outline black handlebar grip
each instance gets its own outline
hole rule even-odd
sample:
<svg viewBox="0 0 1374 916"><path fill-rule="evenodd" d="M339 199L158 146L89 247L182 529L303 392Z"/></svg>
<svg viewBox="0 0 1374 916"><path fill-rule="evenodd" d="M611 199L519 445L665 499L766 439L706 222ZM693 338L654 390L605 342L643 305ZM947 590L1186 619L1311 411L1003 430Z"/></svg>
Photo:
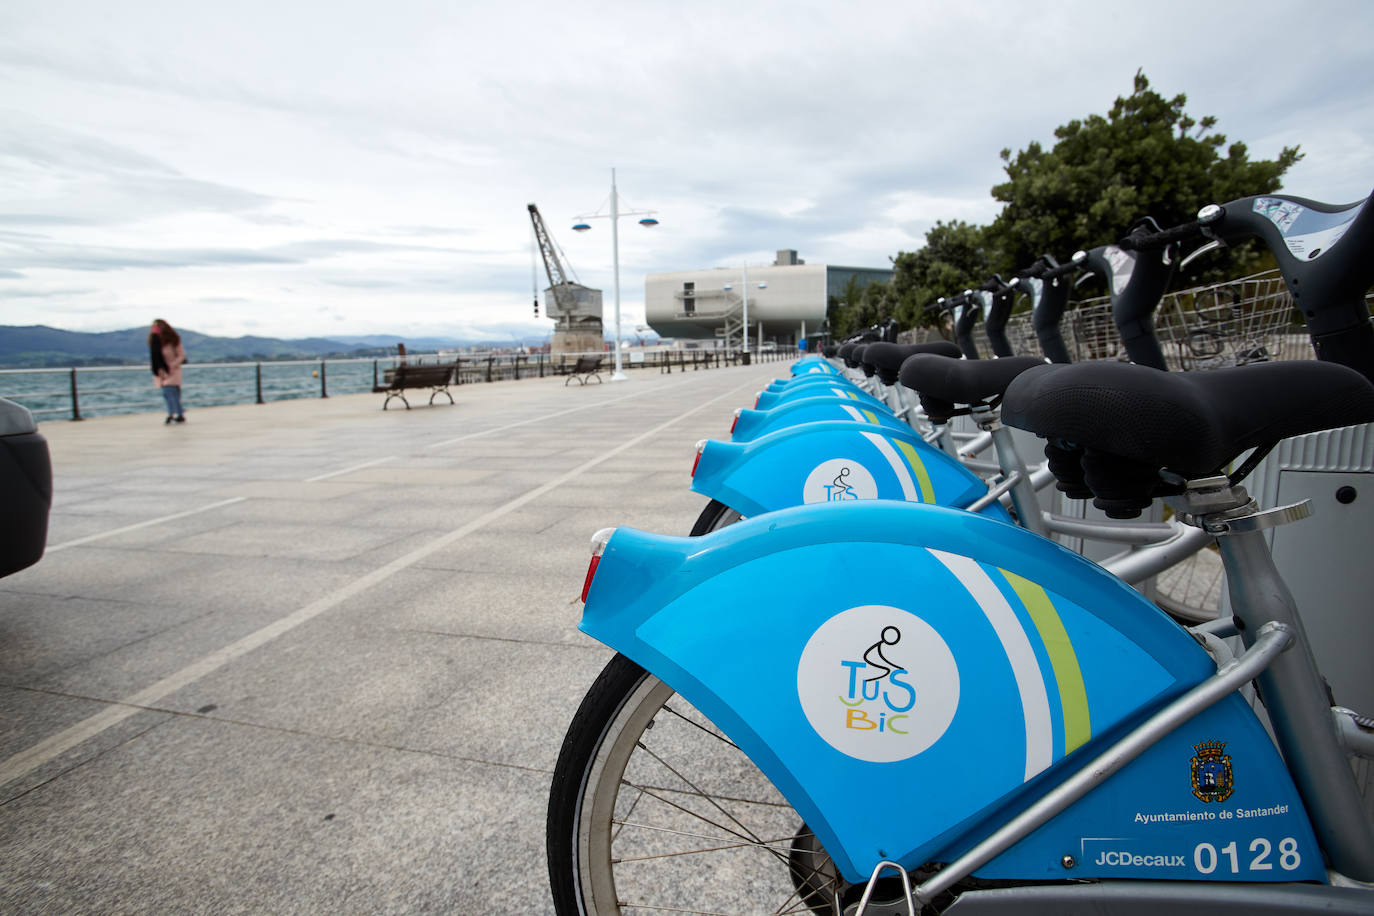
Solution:
<svg viewBox="0 0 1374 916"><path fill-rule="evenodd" d="M1124 250L1146 251L1160 249L1171 243L1196 237L1202 234L1203 224L1197 220L1157 232L1135 231L1120 240L1117 246Z"/></svg>
<svg viewBox="0 0 1374 916"><path fill-rule="evenodd" d="M1082 267L1075 262L1069 261L1064 264L1051 267L1044 272L1041 279L1046 280L1052 280L1079 271Z"/></svg>

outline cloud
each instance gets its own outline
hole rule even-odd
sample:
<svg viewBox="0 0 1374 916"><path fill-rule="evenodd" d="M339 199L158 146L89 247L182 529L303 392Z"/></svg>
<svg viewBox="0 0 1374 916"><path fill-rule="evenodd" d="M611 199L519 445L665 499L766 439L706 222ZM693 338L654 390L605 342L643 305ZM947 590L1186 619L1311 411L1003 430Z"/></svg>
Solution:
<svg viewBox="0 0 1374 916"><path fill-rule="evenodd" d="M10 289L0 288L0 300L7 299L38 299L53 298L66 299L71 297L91 295L100 291L93 288L55 288L33 289ZM11 274L10 272L0 271L0 278L12 277L21 278L23 274Z"/></svg>
<svg viewBox="0 0 1374 916"><path fill-rule="evenodd" d="M530 310L530 227L525 204L536 200L576 276L610 295L613 281L608 224L571 236L569 219L607 201L609 168L617 167L622 208L657 209L663 225L650 233L623 219L618 237L623 311L641 313L644 273L772 260L776 248L796 248L809 262L881 266L899 250L913 250L936 220L989 221L999 208L988 192L1003 176L998 150L1052 141L1055 126L1108 108L1141 66L1162 94L1188 92L1190 112L1218 115L1222 131L1264 158L1295 142L1308 153L1287 182L1295 194L1343 202L1366 194L1374 165L1374 87L1347 75L1364 71L1374 5L1332 0L1296 16L1278 0L1161 0L1143 16L1073 0L1025 14L1021 3L840 5L700 0L686 14L649 4L591 10L540 0L511 4L442 4L397 0L382 15L366 4L248 0L236 5L69 2L0 8L0 78L25 89L6 98L0 122L0 288L24 292L5 301L43 303L54 322L97 297L69 292L98 283L113 316L161 309L226 331L254 326L280 336L308 336L315 321L368 332L499 319ZM1224 81L1194 36L1236 34L1236 22L1284 22L1284 41L1229 58Z"/></svg>
<svg viewBox="0 0 1374 916"><path fill-rule="evenodd" d="M0 127L0 225L68 227L75 226L117 226L170 215L200 213L245 213L270 207L275 201L270 197L220 182L186 176L152 156L125 146L20 113L7 112Z"/></svg>
<svg viewBox="0 0 1374 916"><path fill-rule="evenodd" d="M187 247L143 248L63 242L40 236L27 236L21 241L0 242L0 267L89 271L112 271L132 269L177 269L201 267L280 265L300 265L353 255L404 252L445 252L449 250L430 246L391 244L355 239L317 239L286 243L264 248L209 248Z"/></svg>

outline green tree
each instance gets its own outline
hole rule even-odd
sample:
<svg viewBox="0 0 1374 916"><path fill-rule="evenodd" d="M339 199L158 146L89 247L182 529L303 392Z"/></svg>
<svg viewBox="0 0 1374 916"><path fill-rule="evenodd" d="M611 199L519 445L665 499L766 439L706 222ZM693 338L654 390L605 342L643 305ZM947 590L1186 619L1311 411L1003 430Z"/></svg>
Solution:
<svg viewBox="0 0 1374 916"><path fill-rule="evenodd" d="M1046 251L1062 260L1078 249L1109 243L1124 235L1136 220L1149 214L1165 227L1191 220L1202 205L1280 189L1282 175L1302 157L1298 147L1285 147L1276 159L1250 161L1246 146L1212 130L1218 121L1210 116L1197 120L1185 113L1186 94L1167 99L1151 89L1144 72L1136 72L1132 94L1117 98L1106 117L1094 114L1055 129L1056 143L1048 150L1033 142L1013 156L1009 149L1001 152L1008 180L992 188L992 196L1006 205L989 228L990 241L1010 265L1022 267Z"/></svg>
<svg viewBox="0 0 1374 916"><path fill-rule="evenodd" d="M940 221L926 233L926 246L914 252L901 252L894 260L893 294L897 304L896 317L904 327L933 324L934 315L925 310L941 297L957 294L966 288L980 285L994 273L1004 268L1005 257L992 243L988 228L956 220L948 223Z"/></svg>
<svg viewBox="0 0 1374 916"><path fill-rule="evenodd" d="M855 275L851 275L839 297L831 297L828 301L827 316L832 334L836 340L853 334L857 326L857 314L862 298L862 288Z"/></svg>
<svg viewBox="0 0 1374 916"><path fill-rule="evenodd" d="M895 315L897 305L897 299L890 284L879 281L871 281L861 284L857 277L851 276L839 297L831 297L828 302L828 317L832 334L837 340L864 330Z"/></svg>

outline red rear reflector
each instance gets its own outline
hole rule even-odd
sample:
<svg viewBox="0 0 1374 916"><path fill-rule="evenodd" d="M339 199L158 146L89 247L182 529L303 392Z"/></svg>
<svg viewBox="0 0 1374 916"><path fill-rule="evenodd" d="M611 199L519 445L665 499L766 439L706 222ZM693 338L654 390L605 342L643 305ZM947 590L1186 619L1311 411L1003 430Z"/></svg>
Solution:
<svg viewBox="0 0 1374 916"><path fill-rule="evenodd" d="M590 545L592 556L585 579L580 599L585 603L602 555L608 542L614 534L616 529L612 527L598 530L592 537Z"/></svg>
<svg viewBox="0 0 1374 916"><path fill-rule="evenodd" d="M705 447L707 440L702 440L696 443L696 455L693 464L691 474L692 478L694 478L699 464L700 459Z"/></svg>
<svg viewBox="0 0 1374 916"><path fill-rule="evenodd" d="M600 555L592 555L581 594L581 601L585 603L600 560Z"/></svg>
<svg viewBox="0 0 1374 916"><path fill-rule="evenodd" d="M733 434L737 425L738 420L741 413L737 410L734 415L730 429L730 433Z"/></svg>

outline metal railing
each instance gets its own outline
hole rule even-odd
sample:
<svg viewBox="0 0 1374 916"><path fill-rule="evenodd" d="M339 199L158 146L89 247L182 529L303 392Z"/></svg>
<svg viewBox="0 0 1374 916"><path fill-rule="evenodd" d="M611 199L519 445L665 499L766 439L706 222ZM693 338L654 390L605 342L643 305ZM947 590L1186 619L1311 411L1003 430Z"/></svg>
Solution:
<svg viewBox="0 0 1374 916"><path fill-rule="evenodd" d="M399 364L399 357L386 357L186 364L183 368L183 400L188 410L205 407L373 392L382 385L385 373ZM38 420L58 418L77 420L95 416L159 411L163 406L162 393L153 385L149 368L142 365L14 369L0 369L0 396L24 405ZM597 354L492 353L408 354L406 361L413 365L457 363L456 384L470 384L567 375L580 356ZM647 349L624 350L624 369L658 369L660 373L705 369L742 363L745 356L738 351ZM795 346L754 354L753 359L773 360L795 357ZM603 369L608 372L613 354L603 352Z"/></svg>

